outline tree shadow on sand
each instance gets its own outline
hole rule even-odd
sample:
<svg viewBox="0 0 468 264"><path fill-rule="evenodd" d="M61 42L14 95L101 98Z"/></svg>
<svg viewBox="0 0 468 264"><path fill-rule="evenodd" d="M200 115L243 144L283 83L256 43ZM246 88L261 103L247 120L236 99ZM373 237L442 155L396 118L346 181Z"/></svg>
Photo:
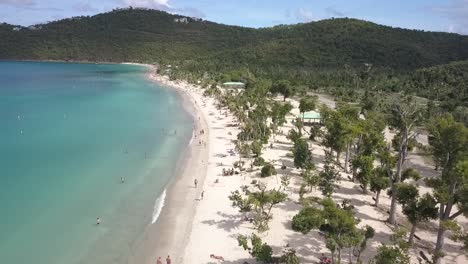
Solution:
<svg viewBox="0 0 468 264"><path fill-rule="evenodd" d="M296 202L292 200L289 200L285 202L277 205L276 208L282 210L282 211L291 212L299 212L303 206L301 204L297 203ZM290 226L289 227L290 229Z"/></svg>
<svg viewBox="0 0 468 264"><path fill-rule="evenodd" d="M220 220L205 220L200 223L215 226L224 230L228 232L232 232L234 230L238 229L244 222L244 220L237 214L234 215L223 213L219 211L216 213L224 219Z"/></svg>
<svg viewBox="0 0 468 264"><path fill-rule="evenodd" d="M319 259L322 253L327 254L330 252L325 248L325 244L324 240L321 236L318 231L312 231L307 234L303 234L299 232L294 233L290 235L287 235L287 242L288 246L296 250L296 254L300 257L300 263L316 263ZM288 227L290 230L291 226Z"/></svg>

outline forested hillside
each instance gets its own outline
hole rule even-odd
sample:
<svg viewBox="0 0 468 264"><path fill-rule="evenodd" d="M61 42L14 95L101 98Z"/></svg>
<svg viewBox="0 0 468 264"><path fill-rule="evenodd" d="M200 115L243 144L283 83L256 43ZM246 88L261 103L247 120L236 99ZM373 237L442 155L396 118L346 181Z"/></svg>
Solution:
<svg viewBox="0 0 468 264"><path fill-rule="evenodd" d="M467 92L468 82L468 61L459 61L427 68L420 69L414 72L409 79L407 85L408 89L413 89L415 93L432 100L441 101L446 101L451 99L449 98L457 98L468 107L468 96Z"/></svg>
<svg viewBox="0 0 468 264"><path fill-rule="evenodd" d="M173 74L178 78L199 79L207 74L213 79L251 81L255 79L288 80L295 86L301 86L314 89L321 88L345 89L352 92L365 88L396 92L402 90L415 92L420 95L437 99L442 97L433 94L440 78L454 80L441 82L447 89L442 92L460 104L455 94L466 94L466 85L461 85L459 79L466 80L466 74L460 76L460 72L466 73L466 62L448 64L454 61L468 60L468 37L456 34L429 32L394 28L354 19L330 19L306 24L286 25L257 29L223 25L191 18L180 21L183 17L155 10L135 9L121 9L90 17L80 17L62 20L27 28L4 24L0 24L0 59L66 60L118 62L141 62L178 65ZM422 80L427 78L431 85L429 90ZM437 66L423 70L419 69ZM449 96L444 91L450 91Z"/></svg>
<svg viewBox="0 0 468 264"><path fill-rule="evenodd" d="M8 25L3 25L0 30L0 58L7 59L26 59L81 60L115 62L130 61L144 61L148 62L172 60L184 60L193 56L205 56L214 51L228 46L237 48L242 42L231 36L240 35L244 37L243 41L249 41L249 36L253 34L254 30L218 25L213 23L197 21L189 19L188 23L175 22L174 19L178 17L167 13L153 10L129 9L115 11L90 17L78 17L36 26L36 29L23 28L17 31L13 30L14 26Z"/></svg>
<svg viewBox="0 0 468 264"><path fill-rule="evenodd" d="M256 29L228 26L189 18L187 23L175 22L175 18L180 17L159 11L138 9L124 9L89 17L80 17L62 20L43 25L37 25L35 29L23 28L17 31L13 30L14 26L3 24L0 28L0 58L5 59L60 59L102 61L136 61L189 60L195 58L206 58L214 61L219 66L255 64L266 68L276 64L286 68L340 67L344 64L371 63L379 66L400 69L410 69L441 64L468 58L468 37L454 34L426 32L393 28L353 19L331 19L312 23Z"/></svg>

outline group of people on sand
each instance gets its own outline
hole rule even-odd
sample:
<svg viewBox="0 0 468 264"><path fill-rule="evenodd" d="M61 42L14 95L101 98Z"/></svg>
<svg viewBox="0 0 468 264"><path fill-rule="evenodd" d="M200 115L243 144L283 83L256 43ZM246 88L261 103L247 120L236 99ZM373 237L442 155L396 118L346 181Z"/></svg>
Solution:
<svg viewBox="0 0 468 264"><path fill-rule="evenodd" d="M172 262L172 261L169 255L168 255L166 259L166 264L171 264ZM158 257L157 262L156 260L156 264L162 264L162 260L161 257Z"/></svg>
<svg viewBox="0 0 468 264"><path fill-rule="evenodd" d="M196 179L194 179L194 185L196 189L198 185L198 180ZM204 196L204 190L202 190L200 200L203 200Z"/></svg>
<svg viewBox="0 0 468 264"><path fill-rule="evenodd" d="M225 176L231 176L235 174L237 174L239 173L232 168L231 169L227 169L223 168L222 171L222 175Z"/></svg>
<svg viewBox="0 0 468 264"><path fill-rule="evenodd" d="M202 140L201 136L205 134L205 133L204 129L200 129L202 130L199 130L199 136L200 134L199 141L199 145L204 145L206 148L206 142L203 140ZM197 133L194 133L194 137L197 138ZM194 128L195 130L195 126L194 124Z"/></svg>

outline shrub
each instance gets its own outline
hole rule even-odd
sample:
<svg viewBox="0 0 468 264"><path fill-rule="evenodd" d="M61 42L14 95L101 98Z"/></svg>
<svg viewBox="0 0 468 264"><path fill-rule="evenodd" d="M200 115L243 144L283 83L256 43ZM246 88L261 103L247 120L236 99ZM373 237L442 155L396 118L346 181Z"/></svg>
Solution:
<svg viewBox="0 0 468 264"><path fill-rule="evenodd" d="M288 132L287 138L293 142L293 143L300 139L301 137L301 136L296 130L292 129Z"/></svg>
<svg viewBox="0 0 468 264"><path fill-rule="evenodd" d="M262 148L263 146L261 142L259 141L256 141L252 142L251 146L251 150L255 157L259 157L260 156L262 152Z"/></svg>
<svg viewBox="0 0 468 264"><path fill-rule="evenodd" d="M256 260L259 261L266 263L271 263L272 261L272 248L267 244L262 241L261 238L254 234L251 235L253 236L246 237L248 236L239 235L237 238L239 246L243 247L244 250L247 250L252 257L255 257Z"/></svg>
<svg viewBox="0 0 468 264"><path fill-rule="evenodd" d="M409 264L410 260L406 251L405 253L402 249L398 248L400 247L383 245L378 248L378 252L376 256L375 255L374 263L379 264Z"/></svg>
<svg viewBox="0 0 468 264"><path fill-rule="evenodd" d="M309 139L313 141L316 141L317 138L322 136L322 132L320 126L316 125L313 125L310 130L310 134Z"/></svg>
<svg viewBox="0 0 468 264"><path fill-rule="evenodd" d="M262 157L258 157L254 159L253 165L257 166L261 166L265 165L265 161Z"/></svg>
<svg viewBox="0 0 468 264"><path fill-rule="evenodd" d="M272 176L277 174L276 170L272 164L268 163L266 163L262 169L261 172L261 176L262 178Z"/></svg>
<svg viewBox="0 0 468 264"><path fill-rule="evenodd" d="M253 248L252 250L252 254L256 259L258 261L262 261L268 263L270 263L272 259L272 248L267 244L262 242L262 241L258 236L254 235L253 234L252 241Z"/></svg>
<svg viewBox="0 0 468 264"><path fill-rule="evenodd" d="M313 165L312 162L312 156L307 141L303 139L299 138L294 143L293 151L294 159L294 163L296 167L301 168L309 168Z"/></svg>
<svg viewBox="0 0 468 264"><path fill-rule="evenodd" d="M292 222L292 229L295 231L301 232L305 234L309 232L310 230L315 229L319 227L323 224L323 220L321 211L318 209L311 207L306 207L301 210L298 214L293 217Z"/></svg>
<svg viewBox="0 0 468 264"><path fill-rule="evenodd" d="M299 258L296 255L296 251L293 249L289 249L287 250L286 250L285 254L281 256L280 261L281 263L290 264L299 264L300 262Z"/></svg>

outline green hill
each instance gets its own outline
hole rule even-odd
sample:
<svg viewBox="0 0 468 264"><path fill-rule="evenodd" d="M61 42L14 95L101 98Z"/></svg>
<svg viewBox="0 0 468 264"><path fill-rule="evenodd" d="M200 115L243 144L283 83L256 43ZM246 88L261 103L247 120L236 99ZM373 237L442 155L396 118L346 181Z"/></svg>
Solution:
<svg viewBox="0 0 468 264"><path fill-rule="evenodd" d="M446 63L451 61L468 59L468 37L455 34L426 32L393 28L353 19L333 19L305 24L258 29L222 25L206 21L199 21L189 18L187 23L174 22L178 16L159 11L140 9L124 9L89 17L79 17L57 21L42 25L36 29L24 28L18 31L13 30L14 26L3 24L0 28L0 59L40 59L106 61L114 62L129 61L181 61L199 59L213 61L216 67L245 66L253 65L264 67L279 66L287 69L294 68L308 69L318 67L335 68L347 64L371 63L377 66L399 69L412 69Z"/></svg>
<svg viewBox="0 0 468 264"><path fill-rule="evenodd" d="M304 24L286 25L257 29L224 25L147 9L121 9L89 17L76 17L27 28L0 23L0 59L21 60L64 60L110 62L141 62L178 65L177 70L173 70L174 77L197 79L208 74L214 79L247 81L260 78L275 80L286 79L296 86L315 88L328 88L352 91L364 88L391 91L410 91L420 95L432 98L437 81L427 90L423 79L432 74L438 74L438 78L446 78L441 75L454 75L452 69L459 66L450 62L468 60L468 37L456 34L410 30L379 25L370 22L354 19L330 19ZM455 106L461 103L456 93L466 94L466 85L456 85L452 82L445 82L446 91L452 91L446 96L456 100ZM449 64L441 68L450 70L440 70L435 66ZM461 66L461 72L467 69Z"/></svg>
<svg viewBox="0 0 468 264"><path fill-rule="evenodd" d="M105 61L110 62L135 61L149 61L182 60L189 59L194 56L206 56L221 49L236 48L242 45L247 41L251 41L251 37L256 35L256 31L252 29L226 26L208 22L197 21L188 18L188 23L179 23L174 21L178 16L155 10L131 9L124 9L89 17L78 17L57 21L42 25L36 25L37 29L22 28L18 31L14 31L11 25L0 26L0 58L4 59L73 60ZM242 39L234 37L242 35Z"/></svg>

